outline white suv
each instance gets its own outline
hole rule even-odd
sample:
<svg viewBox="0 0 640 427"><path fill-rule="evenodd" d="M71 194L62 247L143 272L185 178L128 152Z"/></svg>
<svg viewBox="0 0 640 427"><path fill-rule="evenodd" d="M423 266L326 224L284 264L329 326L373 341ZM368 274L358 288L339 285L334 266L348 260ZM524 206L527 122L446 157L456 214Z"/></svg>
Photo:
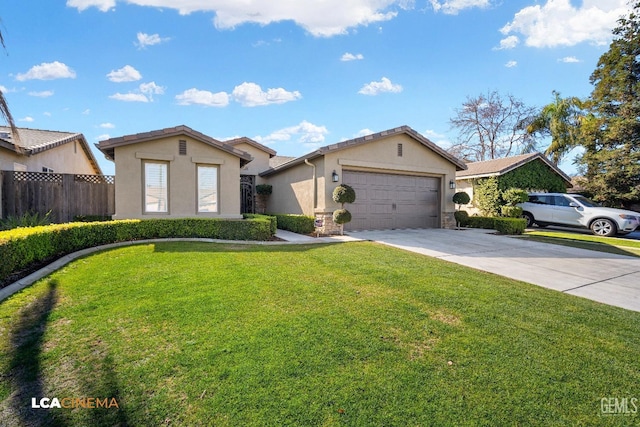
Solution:
<svg viewBox="0 0 640 427"><path fill-rule="evenodd" d="M523 216L527 221L527 227L531 227L534 223L543 227L549 225L559 225L573 227L589 228L594 234L602 236L611 236L617 234L628 234L640 226L640 213L631 211L604 207L580 195L557 193L530 193L528 202L518 204L523 210Z"/></svg>

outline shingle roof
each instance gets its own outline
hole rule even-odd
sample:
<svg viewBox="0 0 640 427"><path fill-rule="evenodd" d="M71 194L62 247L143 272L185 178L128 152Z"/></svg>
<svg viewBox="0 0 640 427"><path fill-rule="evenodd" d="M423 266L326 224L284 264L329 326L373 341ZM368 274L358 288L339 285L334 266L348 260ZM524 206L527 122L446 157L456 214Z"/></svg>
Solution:
<svg viewBox="0 0 640 427"><path fill-rule="evenodd" d="M466 168L464 162L447 152L408 126L402 126L400 127L387 130L377 133L333 144L319 148L315 151L274 167L260 174L262 176L267 176L281 171L304 162L305 160L309 160L323 156L328 153L379 140L393 135L406 134L449 161L455 165L457 170L462 170Z"/></svg>
<svg viewBox="0 0 640 427"><path fill-rule="evenodd" d="M90 162L98 174L102 173L97 161L82 133L78 133L44 130L25 128L18 128L19 140L15 140L10 127L0 126L0 146L13 151L20 155L31 156L73 141L79 141Z"/></svg>
<svg viewBox="0 0 640 427"><path fill-rule="evenodd" d="M456 179L465 179L480 178L494 176L500 176L534 160L539 159L545 163L550 168L570 184L572 179L540 153L530 153L521 155L484 161L467 163L467 169L465 170L456 172Z"/></svg>
<svg viewBox="0 0 640 427"><path fill-rule="evenodd" d="M101 141L96 145L109 159L113 159L116 147L139 143L156 139L181 135L185 135L204 143L236 156L240 158L245 164L253 159L249 153L238 149L227 143L215 139L192 129L184 125L173 127L158 130L135 134L127 135L106 140Z"/></svg>

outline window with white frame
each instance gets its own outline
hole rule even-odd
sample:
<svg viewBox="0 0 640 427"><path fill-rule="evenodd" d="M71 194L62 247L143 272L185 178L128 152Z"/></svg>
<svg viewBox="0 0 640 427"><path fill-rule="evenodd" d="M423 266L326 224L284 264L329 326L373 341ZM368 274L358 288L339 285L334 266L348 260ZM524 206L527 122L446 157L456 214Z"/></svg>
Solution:
<svg viewBox="0 0 640 427"><path fill-rule="evenodd" d="M148 161L144 163L144 213L168 213L168 164L163 162L152 162Z"/></svg>
<svg viewBox="0 0 640 427"><path fill-rule="evenodd" d="M218 212L218 199L217 195L218 191L218 167L214 166L209 166L197 165L197 193L198 211L203 213L208 212Z"/></svg>

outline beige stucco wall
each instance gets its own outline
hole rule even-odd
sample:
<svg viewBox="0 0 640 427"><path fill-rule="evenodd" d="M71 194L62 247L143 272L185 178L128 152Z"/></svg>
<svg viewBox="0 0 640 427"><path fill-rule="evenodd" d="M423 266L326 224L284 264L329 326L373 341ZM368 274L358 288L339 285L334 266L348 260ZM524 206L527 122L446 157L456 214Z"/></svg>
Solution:
<svg viewBox="0 0 640 427"><path fill-rule="evenodd" d="M342 180L343 170L359 170L376 172L404 174L415 174L425 176L436 176L441 178L441 206L443 223L447 216L446 213L451 213L456 209L451 199L457 190L448 188L450 180L455 180L455 165L415 140L406 134L398 134L360 145L326 154L323 175L319 182L321 189L318 205L318 209L326 212L335 210L340 207L332 199L332 193L334 189ZM333 183L331 177L334 170L339 174L340 179L339 183ZM398 143L402 143L403 149L402 157L398 156Z"/></svg>
<svg viewBox="0 0 640 427"><path fill-rule="evenodd" d="M210 217L241 218L240 211L240 158L186 136L183 135L128 145L115 148L116 182L116 212L113 219L184 217ZM169 213L143 214L143 162L146 160L168 161L168 181ZM198 164L218 166L218 213L197 213L197 168ZM187 155L178 155L178 140L187 140Z"/></svg>
<svg viewBox="0 0 640 427"><path fill-rule="evenodd" d="M270 155L259 149L247 143L239 143L234 145L234 147L250 154L253 158L253 160L242 168L240 172L241 175L252 175L256 176L256 184L261 184L266 183L266 180L258 175L263 172L269 169L269 163Z"/></svg>
<svg viewBox="0 0 640 427"><path fill-rule="evenodd" d="M469 179L460 179L456 181L457 187L456 192L460 191L464 191L469 195L471 200L469 204L460 206L460 209L467 211L471 215L480 215L479 209L474 206L473 201L474 192L473 191L473 181Z"/></svg>
<svg viewBox="0 0 640 427"><path fill-rule="evenodd" d="M86 154L82 148L81 143L76 141L72 141L63 145L29 156L21 156L11 151L4 149L0 149L0 170L14 170L14 163L25 165L28 172L42 172L42 167L52 168L55 173L84 174L95 174L97 173L89 161Z"/></svg>
<svg viewBox="0 0 640 427"><path fill-rule="evenodd" d="M313 167L303 163L296 166L292 167L281 173L267 177L267 181L273 188L273 192L269 197L267 203L267 212L274 213L282 213L314 215L314 200ZM310 162L316 165L316 173L319 174L319 160L315 160Z"/></svg>

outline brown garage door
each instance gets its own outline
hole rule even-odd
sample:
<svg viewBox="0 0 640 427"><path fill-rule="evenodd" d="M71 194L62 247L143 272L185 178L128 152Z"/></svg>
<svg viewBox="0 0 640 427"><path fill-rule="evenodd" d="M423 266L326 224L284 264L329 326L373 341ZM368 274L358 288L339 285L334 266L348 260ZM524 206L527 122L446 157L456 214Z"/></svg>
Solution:
<svg viewBox="0 0 640 427"><path fill-rule="evenodd" d="M346 230L384 229L403 228L440 228L440 179L433 177L414 176L354 171L343 171L343 182L353 187L356 193L356 202L347 206L348 210L352 213L352 221L344 226Z"/></svg>

